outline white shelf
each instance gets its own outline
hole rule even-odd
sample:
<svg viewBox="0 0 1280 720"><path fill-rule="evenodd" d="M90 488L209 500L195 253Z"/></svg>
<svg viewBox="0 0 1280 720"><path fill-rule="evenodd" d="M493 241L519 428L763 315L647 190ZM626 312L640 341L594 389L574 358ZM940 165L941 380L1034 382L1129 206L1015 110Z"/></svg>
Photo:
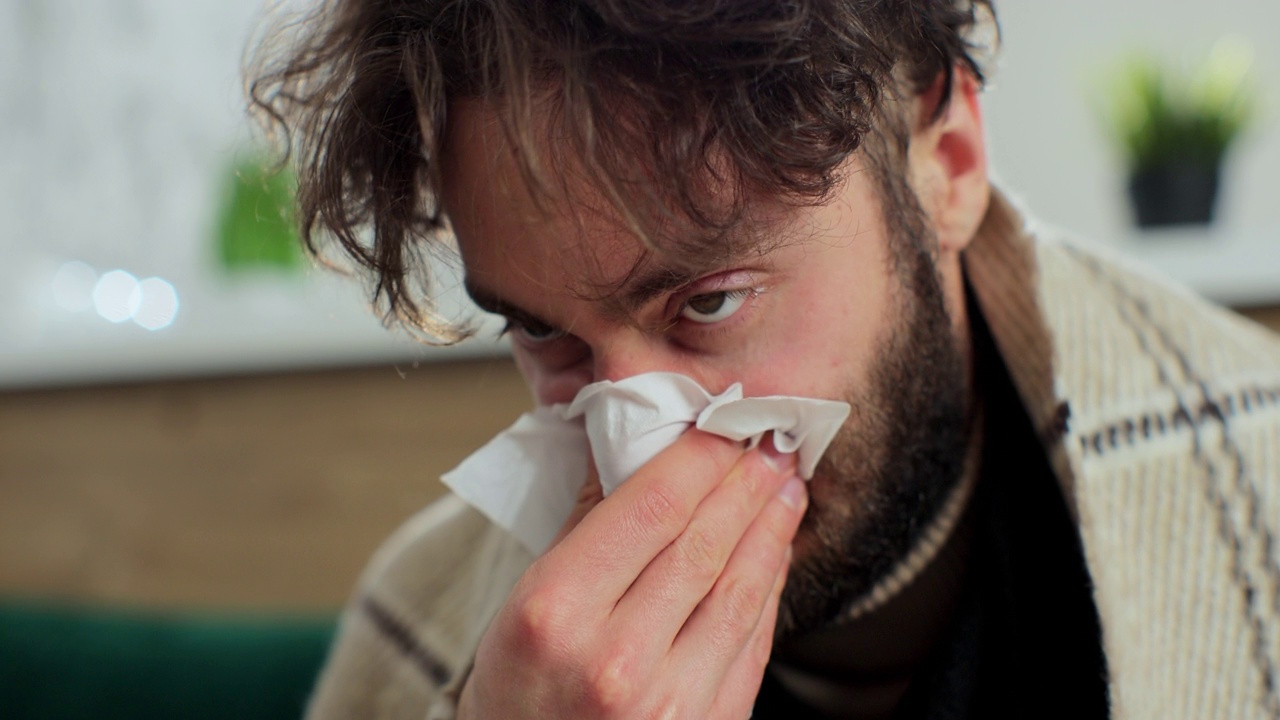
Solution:
<svg viewBox="0 0 1280 720"><path fill-rule="evenodd" d="M1156 271L1188 287L1197 293L1222 305L1238 307L1280 305L1280 231L1246 233L1213 228L1176 228L1134 232L1115 245L1115 249Z"/></svg>
<svg viewBox="0 0 1280 720"><path fill-rule="evenodd" d="M448 316L479 319L479 336L453 347L432 347L415 341L403 331L386 330L369 310L356 281L317 270L298 277L196 278L176 283L182 305L174 325L160 331L147 331L132 323L111 324L90 310L73 313L56 306L48 290L52 264L29 262L22 293L0 308L0 389L318 368L363 364L400 365L506 355L508 344L496 339L501 321L478 313L455 287L437 300ZM1261 233L1246 235L1196 229L1178 229L1132 234L1111 248L1223 305L1252 306L1280 304L1280 239Z"/></svg>
<svg viewBox="0 0 1280 720"><path fill-rule="evenodd" d="M131 322L111 323L89 309L71 313L52 302L45 282L28 282L29 291L0 315L0 390L50 386L377 364L408 367L418 363L507 355L507 343L496 339L501 324L496 318L471 313L458 293L446 293L440 304L453 317L476 317L480 323L478 336L451 347L432 347L414 340L405 332L385 329L367 306L354 280L316 272L304 277L228 278L221 282L175 282L181 305L173 325L151 332ZM34 273L43 281L51 274L47 271Z"/></svg>

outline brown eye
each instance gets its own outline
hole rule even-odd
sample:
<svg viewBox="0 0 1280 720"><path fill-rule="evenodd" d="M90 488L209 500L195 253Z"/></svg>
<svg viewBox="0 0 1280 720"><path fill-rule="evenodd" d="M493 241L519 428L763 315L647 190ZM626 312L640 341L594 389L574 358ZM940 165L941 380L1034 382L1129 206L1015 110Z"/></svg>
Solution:
<svg viewBox="0 0 1280 720"><path fill-rule="evenodd" d="M739 310L751 294L751 290L736 290L701 294L692 297L686 301L680 313L681 317L697 323L709 324L721 321L730 317Z"/></svg>
<svg viewBox="0 0 1280 720"><path fill-rule="evenodd" d="M726 294L722 292L700 295L694 297L687 303L687 307L697 313L704 315L714 314L723 307L726 301Z"/></svg>

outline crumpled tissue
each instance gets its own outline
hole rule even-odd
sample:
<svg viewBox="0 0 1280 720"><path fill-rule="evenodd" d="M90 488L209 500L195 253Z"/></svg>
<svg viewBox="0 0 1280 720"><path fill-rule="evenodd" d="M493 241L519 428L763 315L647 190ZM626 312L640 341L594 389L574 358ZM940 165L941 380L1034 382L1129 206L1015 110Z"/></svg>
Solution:
<svg viewBox="0 0 1280 720"><path fill-rule="evenodd" d="M594 458L604 492L607 496L638 469L670 445L691 426L755 447L767 432L774 431L773 443L781 453L797 453L797 472L804 480L811 478L816 465L852 408L845 402L785 396L743 397L741 383L714 397L691 378L675 373L651 372L616 381L598 382L584 387L571 403L539 407L523 416L441 479L457 495L515 536L536 556L545 551L571 512L587 475L588 456Z"/></svg>

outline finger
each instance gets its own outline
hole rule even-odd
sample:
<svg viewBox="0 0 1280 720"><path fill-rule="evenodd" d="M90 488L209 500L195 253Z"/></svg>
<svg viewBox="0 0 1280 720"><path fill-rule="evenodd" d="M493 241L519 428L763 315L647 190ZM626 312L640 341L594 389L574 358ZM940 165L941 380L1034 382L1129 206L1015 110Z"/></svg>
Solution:
<svg viewBox="0 0 1280 720"><path fill-rule="evenodd" d="M570 514L552 542L551 547L558 545L568 533L572 531L581 521L604 497L603 490L593 456L588 449L587 479L579 491L573 508Z"/></svg>
<svg viewBox="0 0 1280 720"><path fill-rule="evenodd" d="M616 602L652 560L684 530L698 505L725 477L744 450L738 443L694 429L687 432L592 509L546 558L553 561L552 554L564 559L564 570L580 588Z"/></svg>
<svg viewBox="0 0 1280 720"><path fill-rule="evenodd" d="M749 641L724 674L692 675L684 666L668 663L665 682L641 684L645 689L643 696L652 701L638 717L690 717L737 720L750 717L770 655L780 599L789 568L790 550L775 570L772 588ZM715 668L708 665L711 673L715 673Z"/></svg>
<svg viewBox="0 0 1280 720"><path fill-rule="evenodd" d="M691 615L712 589L747 530L795 471L795 456L778 454L769 440L759 450L742 456L722 483L699 505L685 530L650 563L619 602L614 614L618 622L628 625L642 623L658 636L664 648L669 646Z"/></svg>
<svg viewBox="0 0 1280 720"><path fill-rule="evenodd" d="M718 689L716 698L708 717L717 718L742 718L749 717L760 689L772 649L780 599L790 567L791 552L789 548L782 564L778 569L773 588L755 629L748 643L734 660Z"/></svg>
<svg viewBox="0 0 1280 720"><path fill-rule="evenodd" d="M688 672L712 672L708 677L722 677L752 636L768 602L779 568L783 564L807 503L807 493L802 481L793 477L769 502L744 535L712 590L694 612L676 638L671 652L674 657L686 658ZM696 667L710 662L713 667Z"/></svg>

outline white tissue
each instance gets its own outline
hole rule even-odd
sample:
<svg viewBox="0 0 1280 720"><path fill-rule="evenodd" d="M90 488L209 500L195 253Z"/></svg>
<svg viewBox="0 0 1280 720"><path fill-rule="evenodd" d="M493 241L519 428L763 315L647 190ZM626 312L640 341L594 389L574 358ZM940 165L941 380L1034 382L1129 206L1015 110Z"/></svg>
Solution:
<svg viewBox="0 0 1280 720"><path fill-rule="evenodd" d="M606 496L691 427L755 446L769 430L774 432L773 444L782 452L797 452L797 473L804 479L811 478L817 463L852 408L845 402L781 396L743 398L740 383L714 397L690 378L679 374L657 372L638 375L616 382L598 382L583 388L571 403L538 408L527 414L441 478L456 494L520 540L535 556L545 551L568 516L586 479L589 446Z"/></svg>

